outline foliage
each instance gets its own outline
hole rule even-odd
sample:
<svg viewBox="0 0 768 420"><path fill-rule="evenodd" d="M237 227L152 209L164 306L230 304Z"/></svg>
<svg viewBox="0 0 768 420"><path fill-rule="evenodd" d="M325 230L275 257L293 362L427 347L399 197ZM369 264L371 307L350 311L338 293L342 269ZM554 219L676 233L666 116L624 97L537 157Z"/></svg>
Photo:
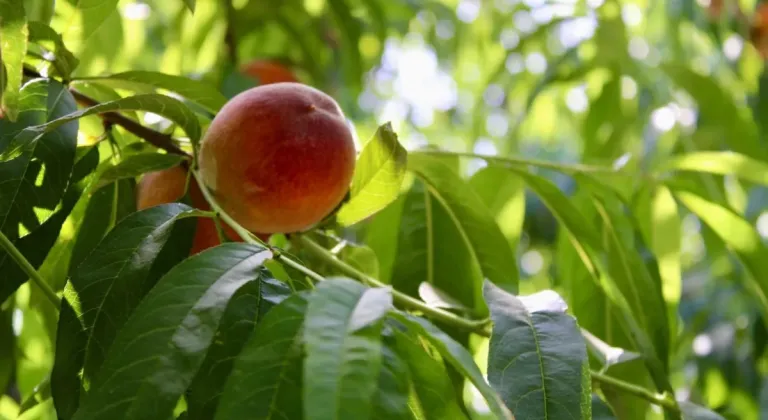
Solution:
<svg viewBox="0 0 768 420"><path fill-rule="evenodd" d="M766 130L768 33L767 6L756 2L607 0L570 2L450 0L0 0L0 419L447 419L759 419L768 412L768 241L768 134ZM176 202L136 211L135 185L145 173L182 164L194 170L198 146L215 114L233 96L262 82L240 70L250 60L270 60L337 99L357 137L358 161L346 201L312 231L273 235L266 244L234 225L243 242L228 242L189 257L197 218L229 219L203 185L211 212L192 208L187 194Z"/></svg>

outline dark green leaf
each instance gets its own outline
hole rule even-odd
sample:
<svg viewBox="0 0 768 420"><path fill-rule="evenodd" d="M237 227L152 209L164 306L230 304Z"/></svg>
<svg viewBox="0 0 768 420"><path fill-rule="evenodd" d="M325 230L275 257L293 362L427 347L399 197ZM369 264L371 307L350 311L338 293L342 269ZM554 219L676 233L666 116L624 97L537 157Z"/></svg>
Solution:
<svg viewBox="0 0 768 420"><path fill-rule="evenodd" d="M3 181L0 185L0 229L12 240L24 236L39 227L47 218L52 216L68 185L75 161L78 124L74 122L59 127L40 139L36 146L10 161L0 161L0 177ZM60 117L76 110L76 105L73 97L62 84L54 81L39 79L26 84L21 93L21 113L17 122L13 123L0 119L0 153L18 131L32 125L40 124Z"/></svg>
<svg viewBox="0 0 768 420"><path fill-rule="evenodd" d="M437 349L443 358L459 372L466 376L482 395L489 407L491 412L499 419L511 419L512 415L504 405L500 397L486 381L482 373L475 363L471 354L461 345L445 333L424 319L403 313L395 312L391 315L397 320L401 322L413 333L421 336Z"/></svg>
<svg viewBox="0 0 768 420"><path fill-rule="evenodd" d="M9 309L0 309L0 389L6 390L14 376L15 361L16 355L16 338L14 334L12 323L13 319L13 306L9 305Z"/></svg>
<svg viewBox="0 0 768 420"><path fill-rule="evenodd" d="M617 420L616 416L610 406L597 395L593 393L592 398L592 420Z"/></svg>
<svg viewBox="0 0 768 420"><path fill-rule="evenodd" d="M178 399L188 387L205 356L229 301L239 288L267 274L261 263L272 254L262 248L247 244L227 243L195 255L172 269L164 276L140 304L119 332L105 358L103 367L93 380L90 394L84 399L81 407L74 416L74 420L123 418L128 419L164 419L171 415Z"/></svg>
<svg viewBox="0 0 768 420"><path fill-rule="evenodd" d="M426 414L435 419L463 419L467 418L456 398L451 379L448 375L444 364L430 355L417 337L395 329L395 348L399 357L406 363L412 383L412 392L418 404L419 411Z"/></svg>
<svg viewBox="0 0 768 420"><path fill-rule="evenodd" d="M352 15L350 7L345 0L328 0L328 4L331 12L341 36L343 39L339 44L341 48L336 53L339 57L344 70L344 78L347 84L356 92L361 88L364 69L359 47L362 33L359 21Z"/></svg>
<svg viewBox="0 0 768 420"><path fill-rule="evenodd" d="M485 296L489 304L493 323L488 358L488 380L501 396L507 407L514 407L514 415L520 418L562 419L591 419L591 381L586 347L574 317L565 314L566 304L554 291L544 291L520 298L505 292L488 281L485 285Z"/></svg>
<svg viewBox="0 0 768 420"><path fill-rule="evenodd" d="M372 414L372 402L381 368L381 319L391 307L391 295L378 291L383 289L369 289L358 282L349 279L339 278L321 282L311 296L305 325L304 338L307 355L304 364L304 417L309 420L314 419L322 420L354 418L367 420Z"/></svg>
<svg viewBox="0 0 768 420"><path fill-rule="evenodd" d="M228 377L232 370L234 362L248 340L256 324L277 304L290 295L290 291L285 284L263 275L258 282L248 283L239 289L229 303L221 319L219 328L201 366L194 378L186 395L189 420L205 420L213 418L223 389Z"/></svg>
<svg viewBox="0 0 768 420"><path fill-rule="evenodd" d="M12 122L16 122L19 115L20 89L22 85L23 62L27 49L28 30L26 14L23 5L17 0L0 0L0 38L2 42L0 46L0 98L2 103L0 109L0 119L4 115Z"/></svg>
<svg viewBox="0 0 768 420"><path fill-rule="evenodd" d="M373 401L373 420L413 420L414 418L408 404L411 380L408 363L399 356L395 350L396 341L385 335L382 350L382 365L378 383L378 388Z"/></svg>
<svg viewBox="0 0 768 420"><path fill-rule="evenodd" d="M56 346L56 356L52 376L52 390L58 413L61 418L68 419L73 415L80 397L79 373L82 368L84 377L89 380L98 372L115 336L144 296L168 268L188 255L192 238L187 231L175 236L177 220L196 216L198 212L183 204L174 203L154 207L132 214L118 223L77 267L72 267L73 272L66 289L59 322ZM182 222L177 227L189 231L190 227Z"/></svg>
<svg viewBox="0 0 768 420"><path fill-rule="evenodd" d="M412 154L408 160L408 165L427 185L430 192L444 208L458 228L481 267L484 276L496 284L514 293L518 286L518 274L515 257L508 243L491 214L478 195L454 172L437 158L420 154ZM482 295L482 284L477 284L476 288L478 295Z"/></svg>
<svg viewBox="0 0 768 420"><path fill-rule="evenodd" d="M337 215L337 222L343 226L350 226L376 213L394 201L398 196L406 170L407 152L399 143L396 135L392 129L391 124L388 123L379 127L375 135L364 147L357 161L355 172L350 189L351 199L342 206Z"/></svg>
<svg viewBox="0 0 768 420"><path fill-rule="evenodd" d="M41 137L63 125L86 116L114 111L136 110L152 112L167 118L179 125L186 132L193 144L199 143L201 129L197 118L188 107L179 101L168 96L156 94L142 94L104 103L74 112L62 117L41 125L26 128L14 137L11 143L0 155L0 159L10 160L16 157L26 149L38 142Z"/></svg>
<svg viewBox="0 0 768 420"><path fill-rule="evenodd" d="M173 154L149 153L143 153L141 154L131 155L123 159L118 163L105 169L102 173L96 187L97 188L121 179L130 178L134 178L148 172L164 170L178 165L185 160L184 156Z"/></svg>
<svg viewBox="0 0 768 420"><path fill-rule="evenodd" d="M398 234L397 242L391 245L394 261L391 283L395 288L414 297L418 297L420 284L426 282L441 290L480 316L488 313L477 286L482 283L483 275L481 268L468 242L451 216L435 197L428 192L423 182L417 179L404 197L398 226L389 227Z"/></svg>
<svg viewBox="0 0 768 420"><path fill-rule="evenodd" d="M117 89L133 90L146 93L147 88L152 89L163 89L177 94L204 107L209 111L215 113L219 111L228 100L214 87L206 82L192 79L185 77L149 71L129 71L105 76L80 78L81 81L94 82Z"/></svg>
<svg viewBox="0 0 768 420"><path fill-rule="evenodd" d="M235 361L232 373L229 377L223 390L215 419L220 420L240 419L265 420L275 418L300 419L303 415L302 386L302 331L307 305L306 294L292 294L268 312L256 327L250 339Z"/></svg>
<svg viewBox="0 0 768 420"><path fill-rule="evenodd" d="M90 197L82 220L82 224L75 238L70 259L70 270L74 270L87 257L110 230L127 215L136 211L136 197L133 182L129 180L120 180L98 189Z"/></svg>

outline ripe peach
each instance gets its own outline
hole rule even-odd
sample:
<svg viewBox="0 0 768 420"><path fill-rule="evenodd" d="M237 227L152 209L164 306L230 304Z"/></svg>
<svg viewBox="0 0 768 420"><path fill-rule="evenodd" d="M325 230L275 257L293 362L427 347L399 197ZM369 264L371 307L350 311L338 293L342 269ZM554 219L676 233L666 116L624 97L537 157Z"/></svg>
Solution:
<svg viewBox="0 0 768 420"><path fill-rule="evenodd" d="M240 67L240 71L244 74L257 79L261 85L283 82L298 82L298 80L293 72L285 66L279 62L271 60L255 60L245 64Z"/></svg>
<svg viewBox="0 0 768 420"><path fill-rule="evenodd" d="M335 209L347 193L354 169L356 155L352 133L337 102L331 97L318 89L298 83L278 83L249 89L232 98L219 112L212 122L201 143L199 154L199 166L203 180L225 210L240 224L251 231L269 233L292 233L306 230L314 226Z"/></svg>
<svg viewBox="0 0 768 420"><path fill-rule="evenodd" d="M140 210L159 205L178 201L183 197L187 174L187 170L180 166L144 174L137 186L137 208ZM196 225L196 230L190 255L196 254L206 249L219 245L220 241L215 223L211 218L198 218ZM190 178L190 199L193 207L203 210L211 210L194 178ZM228 224L223 224L224 231L227 237L234 241L243 241ZM257 235L263 240L267 240L269 236Z"/></svg>

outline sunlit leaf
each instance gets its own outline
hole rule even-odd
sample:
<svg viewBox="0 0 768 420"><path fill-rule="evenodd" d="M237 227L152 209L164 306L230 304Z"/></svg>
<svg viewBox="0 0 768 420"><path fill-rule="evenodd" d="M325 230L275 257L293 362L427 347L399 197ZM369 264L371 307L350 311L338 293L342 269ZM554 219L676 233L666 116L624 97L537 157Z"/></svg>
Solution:
<svg viewBox="0 0 768 420"><path fill-rule="evenodd" d="M108 167L102 172L96 187L97 188L122 179L137 177L145 173L167 169L178 165L185 160L184 156L172 154L148 153L143 153L129 156L112 166Z"/></svg>
<svg viewBox="0 0 768 420"><path fill-rule="evenodd" d="M736 254L749 272L747 286L760 309L764 317L768 317L768 250L754 226L733 211L689 192L679 190L673 192L677 199L708 226L732 252Z"/></svg>
<svg viewBox="0 0 768 420"><path fill-rule="evenodd" d="M4 116L14 123L17 119L19 114L20 89L22 84L23 62L27 49L28 30L27 19L23 5L17 0L0 0L0 38L2 42L0 46L0 103L0 118Z"/></svg>
<svg viewBox="0 0 768 420"><path fill-rule="evenodd" d="M512 248L516 249L519 242L525 217L525 190L523 181L513 173L504 168L497 166L489 166L482 169L473 175L469 182L475 191L495 217L496 222Z"/></svg>
<svg viewBox="0 0 768 420"><path fill-rule="evenodd" d="M525 297L526 301L505 292L488 281L485 285L485 296L489 303L493 323L488 360L488 380L501 396L507 407L514 407L516 416L522 418L558 419L562 418L591 419L591 382L586 348L575 319L565 313L565 305L561 298L553 292L542 292Z"/></svg>
<svg viewBox="0 0 768 420"><path fill-rule="evenodd" d="M349 201L343 205L336 216L338 223L344 226L350 226L374 214L394 201L399 194L406 168L407 152L399 143L396 135L389 123L380 127L374 136L364 147L358 159L350 191L351 196Z"/></svg>
<svg viewBox="0 0 768 420"><path fill-rule="evenodd" d="M51 64L57 75L67 79L78 65L79 61L65 46L61 37L57 32L47 25L40 22L29 21L29 41L42 44L51 43L53 46L53 60Z"/></svg>
<svg viewBox="0 0 768 420"><path fill-rule="evenodd" d="M104 76L79 78L76 80L96 83L118 89L135 90L143 93L147 88L168 90L204 107L209 111L215 113L219 111L228 100L214 87L206 82L196 80L186 77L150 71L130 71Z"/></svg>
<svg viewBox="0 0 768 420"><path fill-rule="evenodd" d="M104 103L74 112L41 125L26 128L14 137L10 144L0 155L0 159L12 159L37 142L47 133L52 131L63 125L87 116L106 112L126 110L136 110L152 112L168 118L182 127L193 143L200 142L201 130L198 120L189 108L177 100L164 95L152 94L142 94Z"/></svg>
<svg viewBox="0 0 768 420"><path fill-rule="evenodd" d="M258 280L267 273L260 269L264 260L272 254L260 247L236 243L227 243L195 255L169 271L148 294L115 337L114 344L106 354L103 367L93 379L91 391L73 418L74 420L118 417L128 419L166 418L171 415L178 399L188 387L205 356L229 301L239 288Z"/></svg>
<svg viewBox="0 0 768 420"><path fill-rule="evenodd" d="M702 172L720 175L733 175L743 180L763 185L768 186L768 164L752 158L746 155L737 153L730 151L721 152L707 151L701 151L682 155L672 158L666 161L659 170L670 170Z"/></svg>
<svg viewBox="0 0 768 420"><path fill-rule="evenodd" d="M483 275L499 286L511 292L516 292L518 285L518 272L513 251L487 208L478 195L448 167L436 158L421 154L411 154L408 161L409 169L415 172L427 185L427 189L441 204L461 233L482 269ZM483 287L479 283L478 292Z"/></svg>

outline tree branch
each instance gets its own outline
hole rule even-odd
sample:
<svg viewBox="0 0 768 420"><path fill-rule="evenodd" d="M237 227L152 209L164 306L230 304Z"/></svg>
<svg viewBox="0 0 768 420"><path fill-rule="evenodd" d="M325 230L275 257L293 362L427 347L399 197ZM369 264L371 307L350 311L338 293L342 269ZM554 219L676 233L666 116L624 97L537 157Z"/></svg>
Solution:
<svg viewBox="0 0 768 420"><path fill-rule="evenodd" d="M680 409L677 403L668 393L658 394L636 385L593 371L591 371L591 376L593 381L599 383L601 387L606 387L644 399L654 404L673 411L679 413Z"/></svg>

